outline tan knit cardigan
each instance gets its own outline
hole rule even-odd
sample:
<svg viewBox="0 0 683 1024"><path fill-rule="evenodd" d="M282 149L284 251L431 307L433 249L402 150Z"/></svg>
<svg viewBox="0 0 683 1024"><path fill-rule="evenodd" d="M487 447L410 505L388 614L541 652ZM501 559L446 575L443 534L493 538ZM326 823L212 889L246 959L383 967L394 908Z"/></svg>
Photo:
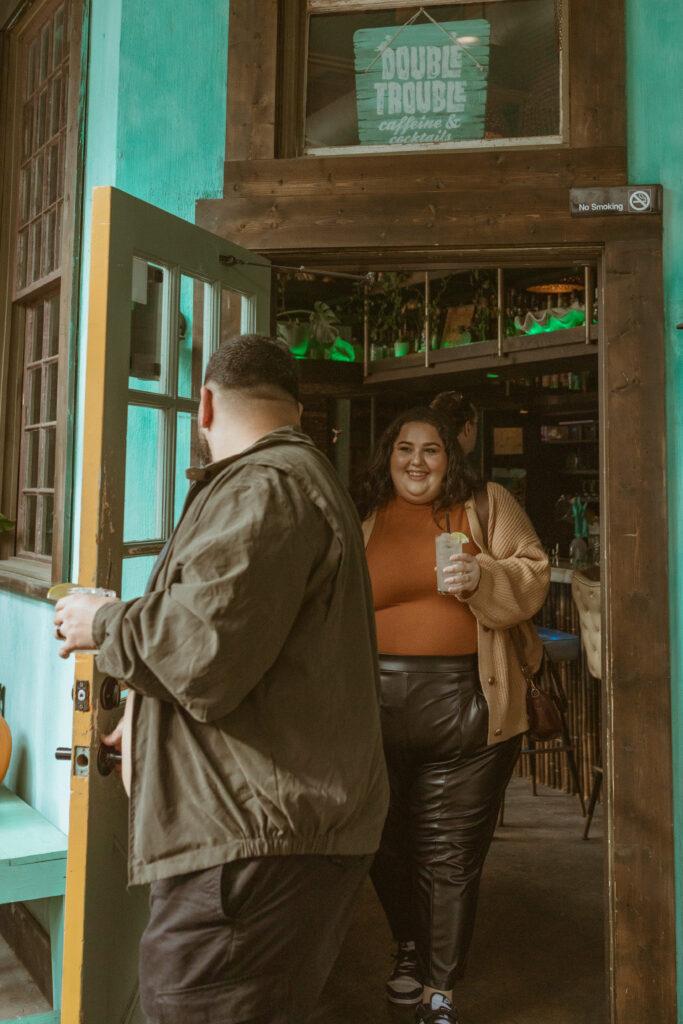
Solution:
<svg viewBox="0 0 683 1024"><path fill-rule="evenodd" d="M549 560L527 515L506 489L496 483L488 483L487 488L489 505L488 546L486 548L473 497L465 505L472 539L480 551L476 556L482 573L477 590L460 598L468 604L478 623L478 667L483 692L489 708L489 744L500 742L527 730L526 685L508 629L519 625L523 637L525 658L534 672L541 664L542 645L529 621L539 610L545 601L550 581ZM374 512L363 524L366 547L374 525L376 516Z"/></svg>

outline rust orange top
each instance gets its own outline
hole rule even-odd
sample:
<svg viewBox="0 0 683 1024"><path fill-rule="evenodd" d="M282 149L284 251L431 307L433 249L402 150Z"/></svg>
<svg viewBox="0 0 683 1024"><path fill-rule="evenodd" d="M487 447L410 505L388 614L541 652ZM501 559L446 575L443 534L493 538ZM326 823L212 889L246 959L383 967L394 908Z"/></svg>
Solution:
<svg viewBox="0 0 683 1024"><path fill-rule="evenodd" d="M445 513L441 513L437 525L430 505L414 505L396 495L384 508L379 509L366 552L373 590L379 649L381 654L454 656L475 653L477 649L477 622L467 605L451 595L438 594L435 567L435 539L445 528ZM451 532L461 531L469 536L470 532L465 508L461 505L449 510ZM471 540L462 547L464 552L476 554L478 550Z"/></svg>

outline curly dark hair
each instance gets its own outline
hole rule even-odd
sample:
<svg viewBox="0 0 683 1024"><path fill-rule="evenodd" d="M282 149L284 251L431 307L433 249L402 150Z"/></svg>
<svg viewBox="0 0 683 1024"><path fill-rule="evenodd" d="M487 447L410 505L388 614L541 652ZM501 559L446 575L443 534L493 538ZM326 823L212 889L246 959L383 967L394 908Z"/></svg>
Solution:
<svg viewBox="0 0 683 1024"><path fill-rule="evenodd" d="M441 493L432 506L435 515L453 505L465 502L481 484L477 476L468 463L458 441L451 420L428 407L414 407L403 412L387 427L377 442L372 458L365 472L353 483L352 494L361 519L367 518L373 511L386 505L395 493L390 470L390 461L395 442L403 426L409 423L427 423L435 428L444 444L448 460Z"/></svg>

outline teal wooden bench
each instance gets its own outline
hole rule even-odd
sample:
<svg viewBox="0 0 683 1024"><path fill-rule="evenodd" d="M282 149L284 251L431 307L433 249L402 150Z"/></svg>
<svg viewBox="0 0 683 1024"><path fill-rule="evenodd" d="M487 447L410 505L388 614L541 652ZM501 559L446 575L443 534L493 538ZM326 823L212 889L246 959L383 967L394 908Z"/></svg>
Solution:
<svg viewBox="0 0 683 1024"><path fill-rule="evenodd" d="M59 1024L61 1000L61 979L67 846L67 836L5 786L0 784L0 903L5 904L37 899L48 899L51 948L53 991L53 1011L19 1018L23 1024ZM1 1020L0 1024L16 1024L17 1018Z"/></svg>

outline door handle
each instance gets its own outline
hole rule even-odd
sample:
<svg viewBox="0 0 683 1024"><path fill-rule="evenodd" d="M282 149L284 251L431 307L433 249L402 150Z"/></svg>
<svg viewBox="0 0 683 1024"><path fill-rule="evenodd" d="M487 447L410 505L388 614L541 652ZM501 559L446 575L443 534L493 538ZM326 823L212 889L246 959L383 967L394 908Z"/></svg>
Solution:
<svg viewBox="0 0 683 1024"><path fill-rule="evenodd" d="M121 764L122 756L120 752L111 746L101 743L98 748L97 763L98 770L102 776L108 776L116 766Z"/></svg>

